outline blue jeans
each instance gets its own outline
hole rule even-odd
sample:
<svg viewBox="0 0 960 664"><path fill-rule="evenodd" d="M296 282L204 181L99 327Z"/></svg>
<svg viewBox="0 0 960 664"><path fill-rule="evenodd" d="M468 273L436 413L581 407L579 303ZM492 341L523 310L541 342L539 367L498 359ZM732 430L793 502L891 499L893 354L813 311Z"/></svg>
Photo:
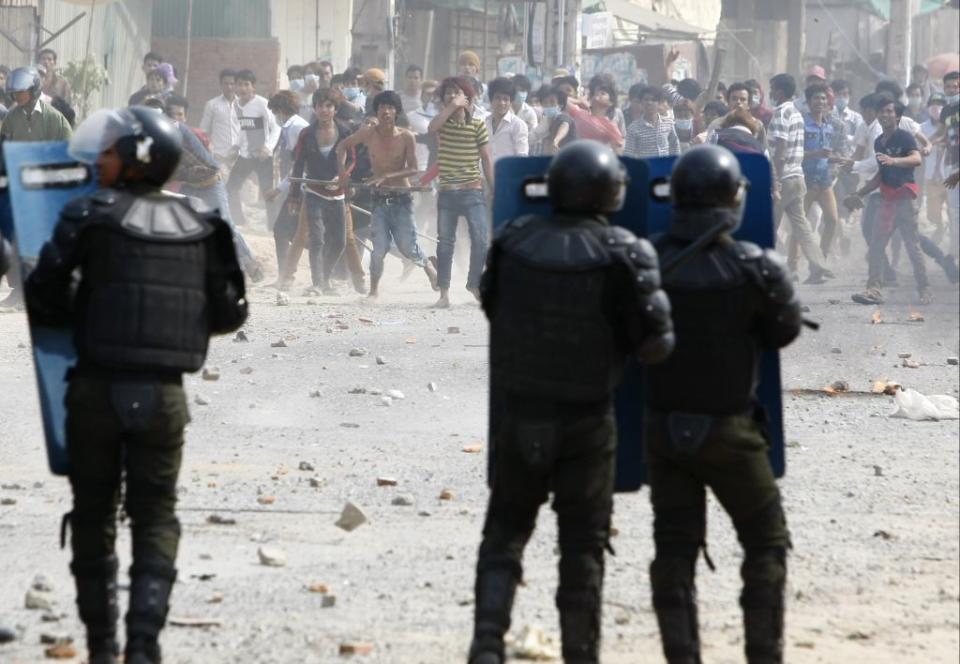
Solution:
<svg viewBox="0 0 960 664"><path fill-rule="evenodd" d="M418 242L414 220L412 197L406 194L385 199L374 198L372 214L371 229L373 248L370 261L371 282L376 283L381 277L383 272L384 258L390 249L392 241L402 255L420 267L427 265L427 260Z"/></svg>
<svg viewBox="0 0 960 664"><path fill-rule="evenodd" d="M469 269L466 287L472 289L478 288L486 257L488 242L487 206L483 190L477 189L440 191L438 197L438 285L443 290L449 290L457 224L461 215L466 219L471 243Z"/></svg>
<svg viewBox="0 0 960 664"><path fill-rule="evenodd" d="M223 182L217 182L210 187L198 188L185 184L181 188L181 193L186 196L194 197L200 200L211 210L219 211L220 215L231 227L235 247L239 261L244 270L251 268L256 264L256 260L251 250L242 235L233 223L231 218L227 192Z"/></svg>

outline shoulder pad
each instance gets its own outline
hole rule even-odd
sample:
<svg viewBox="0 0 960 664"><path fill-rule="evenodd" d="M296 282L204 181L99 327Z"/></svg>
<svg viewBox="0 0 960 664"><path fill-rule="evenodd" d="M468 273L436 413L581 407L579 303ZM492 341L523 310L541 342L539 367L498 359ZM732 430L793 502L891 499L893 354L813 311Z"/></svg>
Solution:
<svg viewBox="0 0 960 664"><path fill-rule="evenodd" d="M754 261L761 258L764 254L764 250L753 242L745 241L736 241L732 246L734 251L739 259L743 261Z"/></svg>
<svg viewBox="0 0 960 664"><path fill-rule="evenodd" d="M117 202L118 198L116 193L109 189L102 189L94 193L89 197L91 202L102 207L108 207L113 205Z"/></svg>
<svg viewBox="0 0 960 664"><path fill-rule="evenodd" d="M141 197L135 199L120 222L120 227L127 233L133 236L160 242L189 242L201 239L211 234L214 230L213 224L202 214L194 212L184 200L161 194Z"/></svg>
<svg viewBox="0 0 960 664"><path fill-rule="evenodd" d="M73 199L66 204L61 211L61 217L74 222L85 221L94 215L95 211L90 197L85 196Z"/></svg>
<svg viewBox="0 0 960 664"><path fill-rule="evenodd" d="M783 257L773 250L757 248L757 257L751 260L750 272L754 274L754 280L767 298L779 304L789 302L794 296L794 290L789 278L789 272Z"/></svg>
<svg viewBox="0 0 960 664"><path fill-rule="evenodd" d="M509 220L497 231L496 236L498 238L507 236L523 228L531 223L542 220L542 218L535 215L523 215Z"/></svg>
<svg viewBox="0 0 960 664"><path fill-rule="evenodd" d="M629 230L623 227L615 225L610 225L602 230L601 235L605 244L612 248L622 245L631 245L637 240L636 236Z"/></svg>
<svg viewBox="0 0 960 664"><path fill-rule="evenodd" d="M510 221L509 229L503 228L497 242L503 251L535 266L553 270L573 271L599 268L610 263L612 252L605 245L595 227L585 224L568 223L558 224L541 217L527 216Z"/></svg>

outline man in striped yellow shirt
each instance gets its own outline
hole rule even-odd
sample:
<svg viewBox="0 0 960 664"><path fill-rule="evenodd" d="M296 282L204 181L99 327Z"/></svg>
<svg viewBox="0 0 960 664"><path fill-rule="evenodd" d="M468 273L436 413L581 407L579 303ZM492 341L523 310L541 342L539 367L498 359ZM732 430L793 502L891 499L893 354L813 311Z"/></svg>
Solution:
<svg viewBox="0 0 960 664"><path fill-rule="evenodd" d="M475 91L469 81L460 76L444 79L439 89L444 108L429 124L429 131L438 135L438 162L439 172L437 273L441 295L434 307L447 309L450 305L449 290L457 224L461 216L466 219L471 243L469 270L466 287L479 301L479 285L488 246L488 216L483 180L484 175L491 190L494 183L488 132L485 123L472 113Z"/></svg>

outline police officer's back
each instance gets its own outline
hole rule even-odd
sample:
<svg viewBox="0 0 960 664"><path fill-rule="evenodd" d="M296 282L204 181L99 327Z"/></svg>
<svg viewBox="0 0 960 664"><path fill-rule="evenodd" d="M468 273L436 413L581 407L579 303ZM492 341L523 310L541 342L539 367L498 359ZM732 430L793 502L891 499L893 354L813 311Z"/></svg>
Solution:
<svg viewBox="0 0 960 664"><path fill-rule="evenodd" d="M704 250L663 276L663 286L670 298L676 337L676 349L666 361L647 370L646 390L648 411L647 456L655 523L656 556L650 571L654 607L657 613L665 653L671 664L700 662L693 574L699 549L705 545L705 487L709 486L732 519L744 550L742 603L749 663L778 663L782 657L783 595L788 537L779 494L768 459L762 412L756 398L761 351L787 346L801 331L800 307L781 259L775 253L729 236L740 224L747 186L733 153L719 146L702 146L687 152L674 166L671 183L674 212L668 231L653 241L663 264L669 263L709 230L724 222L730 229Z"/></svg>
<svg viewBox="0 0 960 664"><path fill-rule="evenodd" d="M173 123L155 110L137 107L119 111L99 110L79 128L70 144L70 153L81 161L96 162L101 190L68 203L25 288L31 321L73 327L78 360L68 377L66 439L74 507L65 519L71 527L72 571L76 581L79 615L85 624L91 664L115 663L117 607L116 509L121 476L126 476L125 512L131 517L133 548L125 662L141 664L161 661L157 639L166 617L169 595L176 576L175 561L180 531L174 510L184 428L189 419L181 374L198 370L205 360L210 335L235 330L246 319L243 278L235 256L229 227L216 213L198 214L183 199L163 194L159 189L176 167L180 152L180 135ZM73 270L79 269L79 284L72 286Z"/></svg>
<svg viewBox="0 0 960 664"><path fill-rule="evenodd" d="M599 143L584 141L570 144L552 161L547 182L555 213L549 217L523 216L508 223L495 238L481 285L482 306L490 321L492 407L497 424L490 437L495 450L492 491L477 567L475 628L470 664L500 664L504 661L503 636L508 629L515 588L522 576L521 553L532 532L539 507L553 491L559 527L560 581L557 596L565 661L587 664L598 661L603 554L608 538L614 483L616 436L611 397L629 357L656 362L668 354L673 345L668 301L659 287L657 258L649 243L608 222L607 216L623 205L625 172L614 152Z"/></svg>

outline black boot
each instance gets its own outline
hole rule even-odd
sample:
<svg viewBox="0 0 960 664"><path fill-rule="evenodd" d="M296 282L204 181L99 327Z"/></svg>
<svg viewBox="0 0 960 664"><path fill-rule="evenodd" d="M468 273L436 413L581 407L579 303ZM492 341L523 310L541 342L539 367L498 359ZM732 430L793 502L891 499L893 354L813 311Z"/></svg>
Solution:
<svg viewBox="0 0 960 664"><path fill-rule="evenodd" d="M126 617L127 633L127 642L125 652L125 664L158 664L162 661L158 638L167 618L169 596L176 577L176 570L164 561L150 561L148 562L135 562L130 571L130 596L128 613Z"/></svg>
<svg viewBox="0 0 960 664"><path fill-rule="evenodd" d="M70 567L75 578L78 612L87 632L87 642L90 664L116 664L119 651L116 636L119 613L117 602L117 578L118 562L116 557L112 555L102 559L90 561L74 561Z"/></svg>
<svg viewBox="0 0 960 664"><path fill-rule="evenodd" d="M597 664L599 660L599 651L601 627L601 609L598 595L592 591L566 592L558 591L555 604L559 610L563 659L566 664Z"/></svg>
<svg viewBox="0 0 960 664"><path fill-rule="evenodd" d="M653 592L653 603L658 622L664 654L669 664L701 664L696 596L694 587L674 586Z"/></svg>
<svg viewBox="0 0 960 664"><path fill-rule="evenodd" d="M468 658L469 664L503 664L505 660L504 637L510 626L510 617L519 575L516 570L503 566L499 566L478 571L475 589L476 598L474 635Z"/></svg>
<svg viewBox="0 0 960 664"><path fill-rule="evenodd" d="M740 600L743 611L745 635L745 650L748 664L783 664L784 603L782 586L756 585L743 590Z"/></svg>

